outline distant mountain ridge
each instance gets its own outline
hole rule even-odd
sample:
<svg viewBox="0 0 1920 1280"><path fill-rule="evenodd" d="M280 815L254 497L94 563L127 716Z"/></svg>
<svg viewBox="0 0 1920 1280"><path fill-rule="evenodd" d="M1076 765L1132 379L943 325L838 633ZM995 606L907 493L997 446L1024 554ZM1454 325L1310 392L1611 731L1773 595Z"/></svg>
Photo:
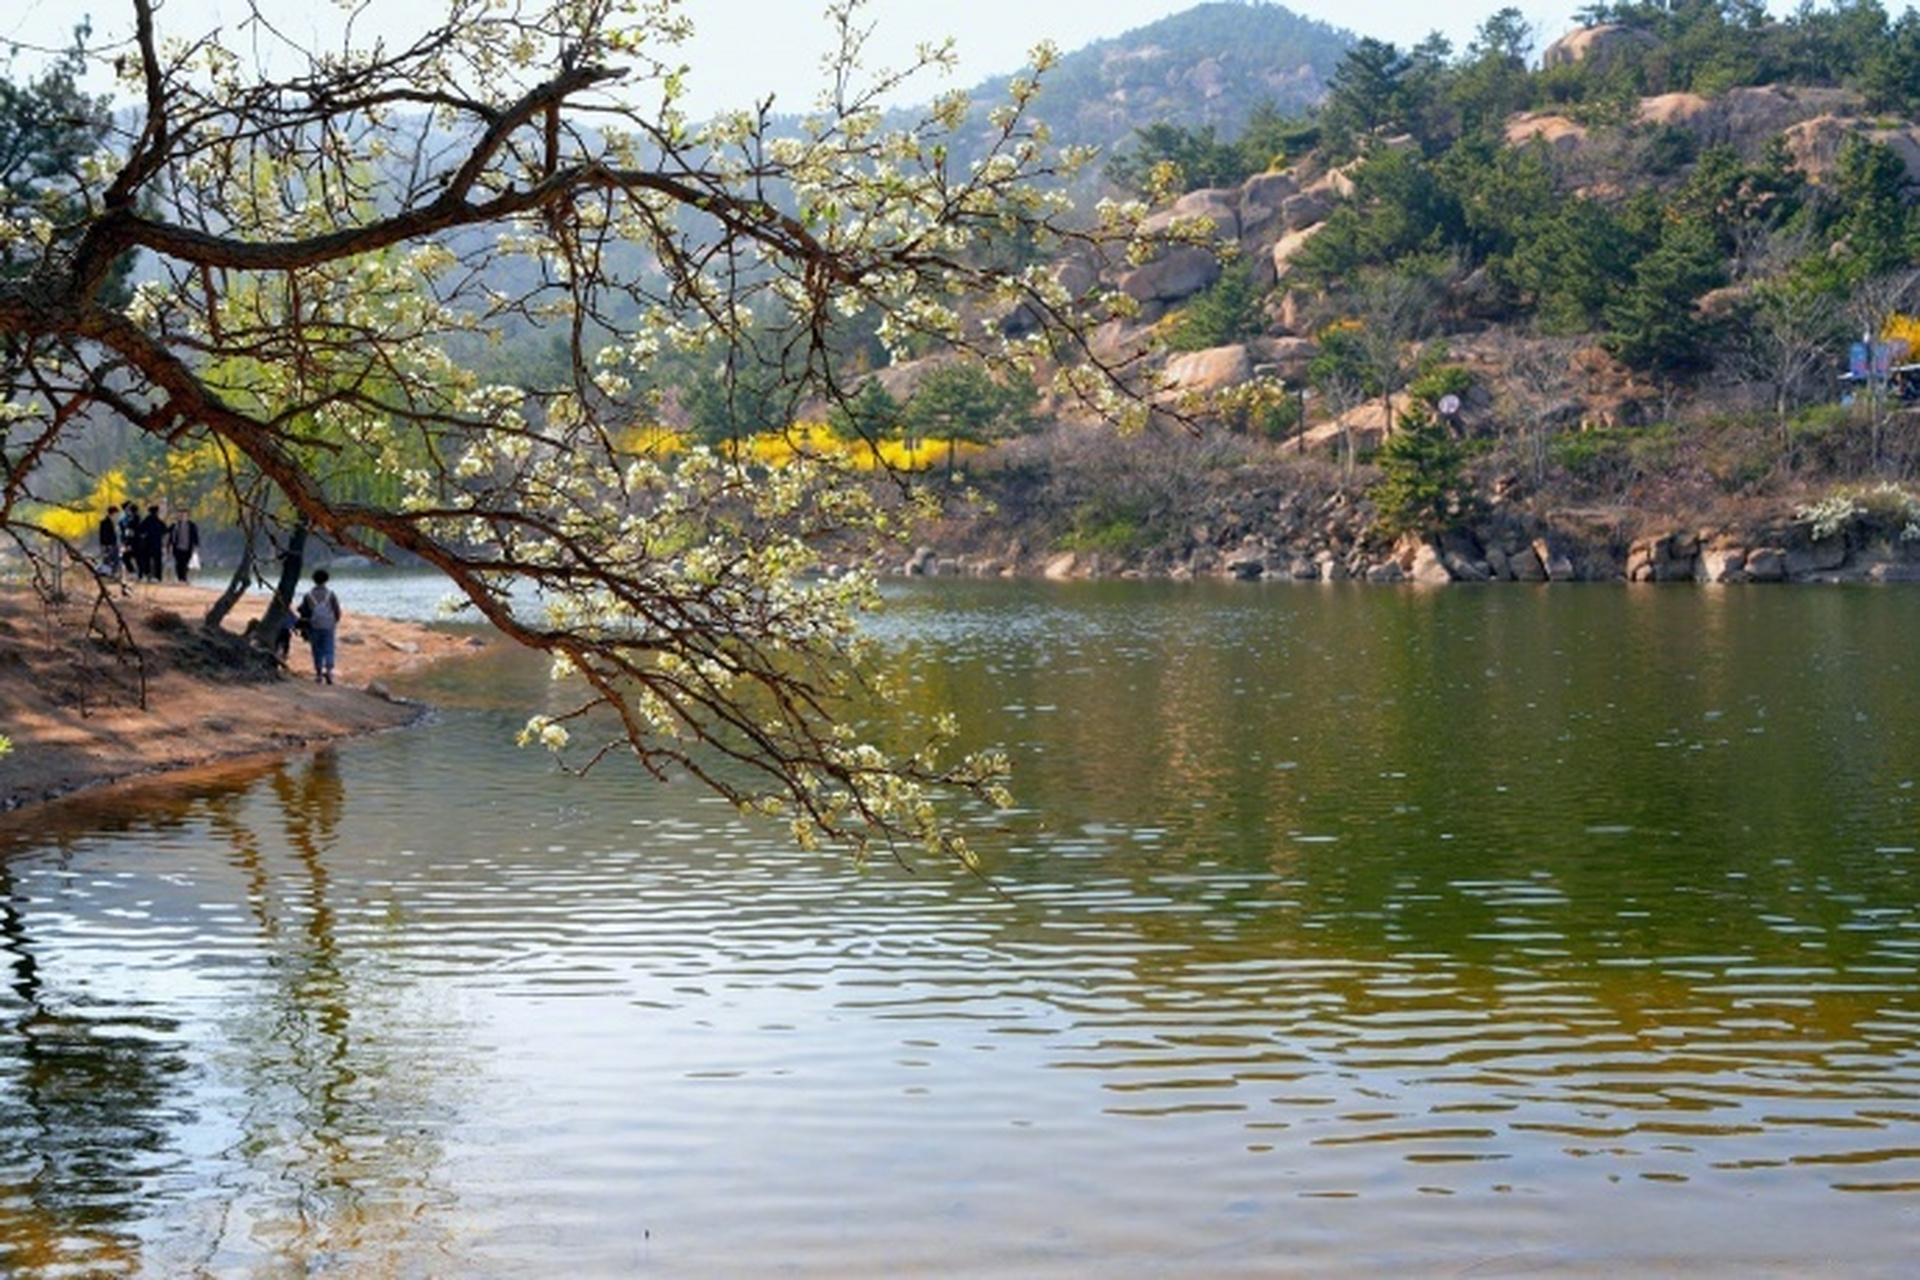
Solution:
<svg viewBox="0 0 1920 1280"><path fill-rule="evenodd" d="M1057 143L1111 148L1127 141L1140 127L1163 122L1197 130L1212 125L1223 138L1239 134L1253 109L1269 103L1284 116L1302 115L1325 96L1327 81L1358 37L1273 3L1217 0L1064 54L1043 80L1035 114L1052 128ZM973 93L978 102L1004 101L1011 75L984 80Z"/></svg>
<svg viewBox="0 0 1920 1280"><path fill-rule="evenodd" d="M1265 0L1209 0L1190 9L1062 54L1043 77L1031 117L1049 127L1056 146L1094 148L1109 158L1146 126L1164 123L1195 131L1211 127L1223 140L1240 135L1254 110L1270 105L1283 117L1304 116L1325 97L1330 77L1359 37ZM1011 84L1020 71L986 77L966 91L981 112L1008 101ZM925 104L898 107L889 114L896 127L909 128L920 119ZM969 154L965 133L951 140L955 159L965 162L980 158Z"/></svg>

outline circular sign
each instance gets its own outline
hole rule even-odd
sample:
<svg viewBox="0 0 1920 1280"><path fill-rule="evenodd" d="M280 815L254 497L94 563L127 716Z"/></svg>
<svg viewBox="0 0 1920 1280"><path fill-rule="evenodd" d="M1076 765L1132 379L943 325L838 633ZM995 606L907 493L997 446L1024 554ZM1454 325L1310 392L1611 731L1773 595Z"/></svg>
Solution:
<svg viewBox="0 0 1920 1280"><path fill-rule="evenodd" d="M1451 416L1457 413L1461 406L1461 400L1457 395L1449 393L1440 398L1437 405L1440 413L1444 416Z"/></svg>

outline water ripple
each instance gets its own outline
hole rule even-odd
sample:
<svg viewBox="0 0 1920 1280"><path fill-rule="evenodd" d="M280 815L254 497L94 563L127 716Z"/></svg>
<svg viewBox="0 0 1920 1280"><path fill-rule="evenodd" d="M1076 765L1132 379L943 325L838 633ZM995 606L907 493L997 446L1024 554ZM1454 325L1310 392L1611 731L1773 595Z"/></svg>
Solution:
<svg viewBox="0 0 1920 1280"><path fill-rule="evenodd" d="M1897 724L1864 743L1839 711L1873 672L1794 671L1824 696L1790 708L1769 691L1666 685L1643 723L1614 665L1651 680L1714 619L1644 617L1640 596L1543 600L1258 593L1227 598L1213 634L1183 635L1140 611L1138 595L1094 593L1065 621L1054 604L907 615L892 634L1021 750L1028 807L975 827L1002 893L944 866L854 868L800 851L681 786L640 791L612 776L564 786L509 745L514 722L488 688L451 689L431 734L385 738L33 843L0 861L0 1269L13 1274L979 1274L1460 1274L1477 1270L1672 1273L1707 1258L1731 1273L1901 1273L1920 1166L1920 938L1908 834L1874 818L1875 776L1912 777L1920 750ZM1835 652L1803 642L1711 665L1703 684ZM1590 632L1614 635L1621 663L1569 665L1559 655ZM1853 644L1849 594L1808 606ZM1356 624L1337 636L1300 610L1308 598ZM1766 697L1768 734L1730 731ZM1809 757L1835 762L1788 806ZM1672 608L1766 608L1741 594ZM1901 688L1874 686L1876 710L1910 706ZM1472 651L1441 678L1439 645Z"/></svg>

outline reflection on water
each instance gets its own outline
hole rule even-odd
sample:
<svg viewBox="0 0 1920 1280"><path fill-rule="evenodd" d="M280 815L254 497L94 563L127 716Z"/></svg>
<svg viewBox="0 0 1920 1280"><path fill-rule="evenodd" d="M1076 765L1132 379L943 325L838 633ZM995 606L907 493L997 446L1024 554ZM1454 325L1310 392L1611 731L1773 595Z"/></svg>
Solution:
<svg viewBox="0 0 1920 1280"><path fill-rule="evenodd" d="M106 798L39 814L0 861L0 1269L12 1274L996 1274L1905 1274L1920 1183L1920 906L1915 881L1920 712L1907 650L1920 598L1886 591L1380 591L951 585L900 594L881 631L925 693L1016 754L1022 810L969 816L1005 895L933 866L854 873L684 787L563 778L509 744L543 673L510 655L434 670L417 691L446 708L439 723L118 807Z"/></svg>

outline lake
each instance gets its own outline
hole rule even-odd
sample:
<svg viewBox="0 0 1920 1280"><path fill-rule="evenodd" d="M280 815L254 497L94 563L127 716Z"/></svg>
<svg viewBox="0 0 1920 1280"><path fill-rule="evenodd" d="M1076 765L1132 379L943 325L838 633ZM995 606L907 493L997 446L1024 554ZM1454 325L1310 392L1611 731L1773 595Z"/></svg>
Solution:
<svg viewBox="0 0 1920 1280"><path fill-rule="evenodd" d="M992 885L946 867L810 855L687 784L652 785L613 769L576 781L511 741L549 694L540 663L511 653L435 669L409 689L441 709L429 725L283 761L45 808L0 829L0 1272L16 1276L838 1276L1911 1275L1920 1218L1920 593L1905 588L1460 587L1434 592L1352 585L940 582L898 586L876 627L920 702L957 708L971 744L1009 749L1018 809L961 811ZM346 599L405 613L411 586L344 581Z"/></svg>

